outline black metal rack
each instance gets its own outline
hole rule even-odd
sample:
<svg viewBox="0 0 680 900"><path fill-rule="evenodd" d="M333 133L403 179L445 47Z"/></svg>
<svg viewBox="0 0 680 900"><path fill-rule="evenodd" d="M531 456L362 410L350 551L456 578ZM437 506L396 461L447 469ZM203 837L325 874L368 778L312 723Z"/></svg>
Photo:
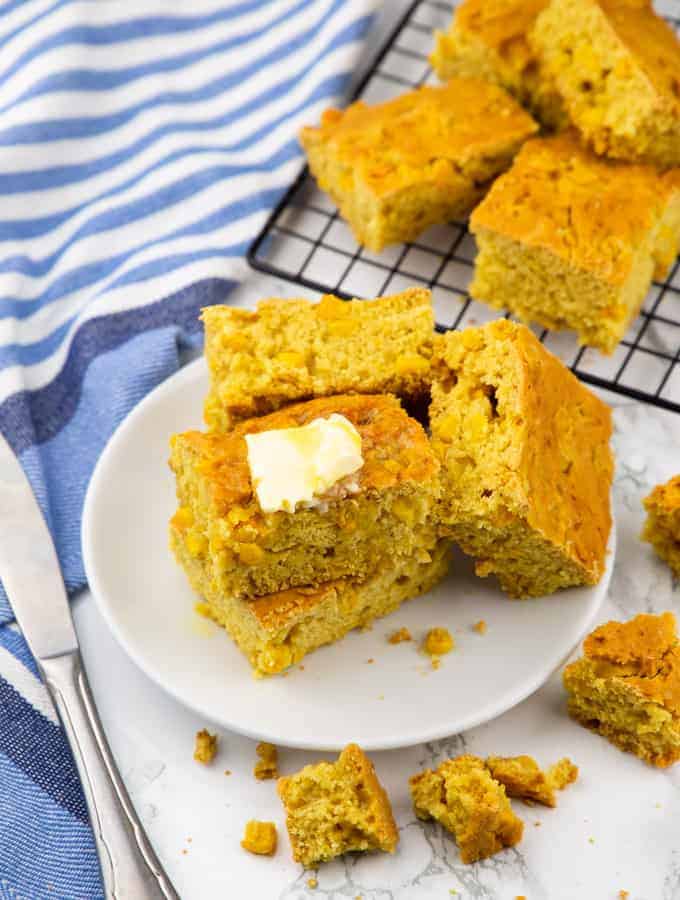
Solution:
<svg viewBox="0 0 680 900"><path fill-rule="evenodd" d="M468 289L476 247L463 222L428 229L416 242L386 248L379 256L358 245L332 202L316 188L306 166L275 208L247 254L252 268L322 293L332 293L344 298L378 296L395 292L416 284L431 288L438 330L454 329L491 320L503 314L469 298ZM572 333L533 329L547 347L564 361L582 381L680 413L680 258L663 283L654 283L640 313L613 354L608 357L591 348L579 347ZM434 28L447 28L454 4L431 0L415 0L396 26L352 96L376 103L419 85L436 81L427 62ZM680 30L680 0L666 0L661 9L676 29Z"/></svg>

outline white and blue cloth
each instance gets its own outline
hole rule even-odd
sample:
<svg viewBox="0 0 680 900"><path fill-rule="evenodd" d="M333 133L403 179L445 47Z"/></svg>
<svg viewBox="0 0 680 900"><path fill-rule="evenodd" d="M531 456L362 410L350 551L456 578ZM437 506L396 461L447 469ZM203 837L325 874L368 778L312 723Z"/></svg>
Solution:
<svg viewBox="0 0 680 900"><path fill-rule="evenodd" d="M296 133L301 125L315 121L324 107L341 96L358 59L373 5L371 0L71 0L0 0L0 429L21 459L53 534L69 592L85 586L79 532L84 491L97 458L114 428L141 397L178 368L181 349L201 343L197 314L202 306L227 300L229 291L245 274L244 251L301 165ZM84 801L69 750L0 585L0 898L19 900L92 900L103 895Z"/></svg>

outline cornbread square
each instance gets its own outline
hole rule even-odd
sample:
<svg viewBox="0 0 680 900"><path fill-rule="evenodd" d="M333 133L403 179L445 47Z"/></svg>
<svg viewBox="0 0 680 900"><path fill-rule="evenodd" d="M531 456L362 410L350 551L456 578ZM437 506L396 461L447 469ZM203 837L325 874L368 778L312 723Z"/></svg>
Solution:
<svg viewBox="0 0 680 900"><path fill-rule="evenodd" d="M680 579L680 475L672 477L666 484L657 485L644 501L647 517L642 535L642 539L652 544L658 556L668 564L676 577Z"/></svg>
<svg viewBox="0 0 680 900"><path fill-rule="evenodd" d="M430 411L433 447L442 464L442 495L440 515L444 529L465 552L477 559L476 572L481 576L496 574L503 589L512 597L542 596L564 587L598 582L604 572L606 548L611 525L610 498L613 464L610 448L611 411L524 327L501 318L482 327L443 334L433 360L434 378Z"/></svg>
<svg viewBox="0 0 680 900"><path fill-rule="evenodd" d="M426 592L445 576L449 563L450 544L442 539L431 552L418 558L406 558L377 572L361 582L350 579L342 579L312 587L295 588L250 600L234 597L218 590L208 562L203 558L192 555L187 548L187 530L174 524L171 528L171 546L193 588L205 601L200 608L203 613L225 628L248 659L256 677L274 675L301 661L307 654L324 645L339 640L353 629L364 627L375 619L396 610L403 602Z"/></svg>
<svg viewBox="0 0 680 900"><path fill-rule="evenodd" d="M287 815L286 823L295 861L308 867L352 851L382 850L391 853L395 851L399 837L388 796L377 778L373 764L357 744L348 744L334 763L322 762L304 767L300 772L279 779L277 787Z"/></svg>
<svg viewBox="0 0 680 900"><path fill-rule="evenodd" d="M297 404L259 418L248 420L227 434L188 432L172 437L170 465L175 474L180 508L172 521L188 530L186 546L189 552L208 559L217 591L227 596L257 597L295 586L312 586L343 577L366 578L387 561L393 564L413 556L426 559L437 540L434 514L439 493L439 466L422 426L406 414L395 397L378 395L341 395ZM356 428L362 440L363 465L357 472L335 483L314 507L266 513L261 509L251 479L245 435L302 425L335 413L346 417Z"/></svg>
<svg viewBox="0 0 680 900"><path fill-rule="evenodd" d="M579 145L575 133L567 132L551 138L533 140L524 145L510 171L497 180L488 195L472 214L470 225L479 247L470 294L475 298L551 329L575 329L581 342L611 354L639 311L655 273L661 276L675 259L680 239L680 181L676 171L662 175L652 167L603 160Z"/></svg>
<svg viewBox="0 0 680 900"><path fill-rule="evenodd" d="M633 753L646 762L664 768L680 759L680 648L677 637L675 616L669 611L659 615L642 614L626 622L609 622L596 629L585 640L583 657L566 667L563 678L568 695L568 709L571 716L584 726L599 733L622 750Z"/></svg>
<svg viewBox="0 0 680 900"><path fill-rule="evenodd" d="M421 820L435 819L454 835L463 863L472 863L515 845L522 839L523 823L513 812L504 787L491 776L482 759L471 755L463 755L454 759L446 760L435 770L427 770L410 778L410 786L415 813Z"/></svg>
<svg viewBox="0 0 680 900"><path fill-rule="evenodd" d="M680 166L680 41L671 27L655 13L649 0L552 0L537 18L530 35L530 40L552 82L562 96L570 118L597 153L629 160L645 160L663 167Z"/></svg>
<svg viewBox="0 0 680 900"><path fill-rule="evenodd" d="M237 420L268 413L290 403L315 397L346 393L393 393L410 400L426 393L429 387L429 362L434 324L430 290L414 288L398 294L365 301L343 301L331 295L323 296L319 303L289 299L272 299L260 301L255 312L219 305L205 308L202 313L205 330L205 353L210 372L210 389L204 408L205 421L212 430L229 430Z"/></svg>
<svg viewBox="0 0 680 900"><path fill-rule="evenodd" d="M491 756L486 759L486 765L494 779L503 785L508 796L530 802L536 802L549 807L556 807L555 792L564 788L575 781L578 775L578 769L568 758L563 758L544 772L532 757L522 755L515 757L503 757Z"/></svg>
<svg viewBox="0 0 680 900"><path fill-rule="evenodd" d="M507 167L523 141L538 130L535 121L500 87L478 79L455 78L442 87L425 86L373 107L358 101L344 111L329 109L323 114L320 126L304 128L299 136L308 158L310 169L321 189L330 195L351 227L358 242L379 253L386 245L414 239L429 226L465 217L484 194L491 180Z"/></svg>
<svg viewBox="0 0 680 900"><path fill-rule="evenodd" d="M537 16L547 6L548 0L464 0L455 8L453 20L447 32L435 31L435 45L429 60L442 82L457 76L479 78L498 84L514 96L542 125L551 130L562 128L568 121L561 97L529 43L527 36Z"/></svg>

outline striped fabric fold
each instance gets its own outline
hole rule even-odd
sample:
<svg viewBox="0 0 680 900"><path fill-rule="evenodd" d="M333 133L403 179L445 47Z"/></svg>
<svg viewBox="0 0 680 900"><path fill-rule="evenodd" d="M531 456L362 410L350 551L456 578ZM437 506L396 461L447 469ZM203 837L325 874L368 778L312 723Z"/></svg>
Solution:
<svg viewBox="0 0 680 900"><path fill-rule="evenodd" d="M158 0L6 0L0 7L0 426L26 470L55 539L68 591L85 586L79 532L84 492L93 467L111 432L146 393L179 368L182 350L202 343L197 315L202 306L227 301L230 289L246 275L245 250L302 163L296 132L342 95L358 60L375 3L371 0L194 0L171 4ZM96 857L81 790L65 740L0 584L0 896L59 900L102 897Z"/></svg>

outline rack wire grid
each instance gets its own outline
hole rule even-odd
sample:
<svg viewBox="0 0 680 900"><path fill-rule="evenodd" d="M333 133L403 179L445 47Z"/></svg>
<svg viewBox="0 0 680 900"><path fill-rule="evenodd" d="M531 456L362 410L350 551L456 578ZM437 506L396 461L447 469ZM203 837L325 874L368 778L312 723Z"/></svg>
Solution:
<svg viewBox="0 0 680 900"><path fill-rule="evenodd" d="M504 315L470 298L467 291L472 275L475 252L474 240L463 222L429 228L416 242L388 247L378 255L358 245L330 199L318 189L306 166L272 213L247 255L252 268L322 293L332 293L343 298L364 298L399 292L414 284L431 288L437 328L442 331L480 324ZM678 258L664 283L654 282L640 312L611 357L590 348L579 347L572 332L550 332L537 327L531 330L584 382L680 413L680 262ZM433 0L415 0L401 18L352 96L375 104L422 84L438 83L426 59L433 45L433 30L448 28L455 4ZM680 34L680 0L667 0L659 5L660 11Z"/></svg>

